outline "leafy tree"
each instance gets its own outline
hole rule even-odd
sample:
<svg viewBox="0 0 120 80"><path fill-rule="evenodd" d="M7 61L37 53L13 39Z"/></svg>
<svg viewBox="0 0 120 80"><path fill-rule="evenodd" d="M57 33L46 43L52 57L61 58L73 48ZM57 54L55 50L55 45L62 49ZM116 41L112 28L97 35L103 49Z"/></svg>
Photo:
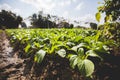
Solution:
<svg viewBox="0 0 120 80"><path fill-rule="evenodd" d="M92 29L97 29L97 24L96 23L92 23L91 21L90 26Z"/></svg>
<svg viewBox="0 0 120 80"><path fill-rule="evenodd" d="M101 7L100 5L98 8L99 12L103 12L101 13L105 12L106 16L105 18L105 22L107 22L109 20L113 21L120 20L120 0L104 0L104 2ZM98 16L98 18L99 18L99 17Z"/></svg>
<svg viewBox="0 0 120 80"><path fill-rule="evenodd" d="M18 28L18 25L21 24L22 21L22 17L20 16L16 16L16 14L11 12L11 11L2 10L0 13L0 28L3 28L3 26L6 28Z"/></svg>
<svg viewBox="0 0 120 80"><path fill-rule="evenodd" d="M65 21L61 21L58 25L57 23L59 29L60 28L73 28L73 24L69 24L69 23Z"/></svg>
<svg viewBox="0 0 120 80"><path fill-rule="evenodd" d="M103 35L103 39L107 39L108 40L109 39L115 41L112 43L116 44L115 47L117 49L114 49L114 46L113 49L114 51L113 51L115 55L119 53L115 51L118 51L119 51L120 47L120 36L119 38L120 32L120 0L104 0L104 4L103 2L102 6L98 7L98 13L96 13L96 19L99 23L101 17L101 13L105 13L106 15L104 19L105 21L103 25L99 26L99 29L103 29L101 34L103 34L102 37Z"/></svg>
<svg viewBox="0 0 120 80"><path fill-rule="evenodd" d="M75 26L72 24L70 24L70 28L73 28Z"/></svg>
<svg viewBox="0 0 120 80"><path fill-rule="evenodd" d="M43 16L43 12L41 11L37 14L34 13L31 17L31 23L34 27L39 28L55 28L53 27L57 24L54 22L50 21L51 15L47 14L47 16Z"/></svg>

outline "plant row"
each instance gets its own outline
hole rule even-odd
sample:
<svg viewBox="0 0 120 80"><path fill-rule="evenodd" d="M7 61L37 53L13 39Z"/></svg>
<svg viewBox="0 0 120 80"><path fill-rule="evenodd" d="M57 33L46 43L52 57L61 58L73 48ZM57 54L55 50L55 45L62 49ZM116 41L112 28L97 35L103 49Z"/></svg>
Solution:
<svg viewBox="0 0 120 80"><path fill-rule="evenodd" d="M102 62L104 54L109 54L110 52L110 47L111 41L109 40L105 41L102 39L101 38L101 31L92 30L88 29L89 30L77 29L15 29L17 30L13 29L15 30L7 30L8 33L10 38L11 44L13 44L14 49L16 44L19 48L20 46L20 50L24 50L24 54L25 52L27 56L28 55L34 54L34 61L38 63L41 63L46 55L48 54L52 56L53 55L60 56L61 58L65 58L69 60L70 65L73 69L77 68L83 76L88 77L92 77L92 75L95 69L95 65L94 62L88 57L94 57L99 58Z"/></svg>

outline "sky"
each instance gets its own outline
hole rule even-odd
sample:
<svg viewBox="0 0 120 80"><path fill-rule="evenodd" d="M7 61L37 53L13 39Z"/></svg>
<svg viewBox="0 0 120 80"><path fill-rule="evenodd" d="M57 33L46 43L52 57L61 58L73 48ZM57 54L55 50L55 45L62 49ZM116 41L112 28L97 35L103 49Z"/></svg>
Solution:
<svg viewBox="0 0 120 80"><path fill-rule="evenodd" d="M49 14L56 15L60 17L64 17L66 19L70 20L74 20L86 22L96 22L95 18L95 14L97 11L97 7L99 6L98 2L102 2L102 0L0 0L0 10L4 9L6 10L10 10L18 15L22 16L24 19L28 17L29 16L30 16L34 13L38 13L38 11L42 11L47 14Z"/></svg>

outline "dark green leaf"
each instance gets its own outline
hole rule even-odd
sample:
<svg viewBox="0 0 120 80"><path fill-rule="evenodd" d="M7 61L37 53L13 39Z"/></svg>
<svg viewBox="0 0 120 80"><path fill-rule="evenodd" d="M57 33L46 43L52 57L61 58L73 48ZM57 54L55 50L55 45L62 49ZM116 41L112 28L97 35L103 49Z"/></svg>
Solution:
<svg viewBox="0 0 120 80"><path fill-rule="evenodd" d="M84 57L82 56L86 55L84 53L84 49L82 48L78 48L78 56Z"/></svg>

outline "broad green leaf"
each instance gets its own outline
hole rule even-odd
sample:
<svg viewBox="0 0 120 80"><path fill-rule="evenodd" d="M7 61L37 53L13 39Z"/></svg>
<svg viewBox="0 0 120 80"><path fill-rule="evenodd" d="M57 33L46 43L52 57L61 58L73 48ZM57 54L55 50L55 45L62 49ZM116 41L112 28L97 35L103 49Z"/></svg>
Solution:
<svg viewBox="0 0 120 80"><path fill-rule="evenodd" d="M96 19L99 23L100 22L101 14L99 11L97 14L96 12Z"/></svg>
<svg viewBox="0 0 120 80"><path fill-rule="evenodd" d="M31 46L30 44L26 44L28 45L24 48L25 52L25 53L29 53L28 52Z"/></svg>
<svg viewBox="0 0 120 80"><path fill-rule="evenodd" d="M77 66L78 66L78 68L81 74L87 77L91 76L94 71L94 66L93 62L87 59L80 61Z"/></svg>
<svg viewBox="0 0 120 80"><path fill-rule="evenodd" d="M101 47L98 46L95 50L95 52L102 53L109 53L107 54L111 53L108 51L108 47L104 45L100 46Z"/></svg>
<svg viewBox="0 0 120 80"><path fill-rule="evenodd" d="M70 55L70 60L69 58L70 64L70 66L74 69L78 62L77 58L78 60L77 55Z"/></svg>
<svg viewBox="0 0 120 80"><path fill-rule="evenodd" d="M78 48L78 56L84 57L82 56L86 55L84 53L84 49L82 48Z"/></svg>
<svg viewBox="0 0 120 80"><path fill-rule="evenodd" d="M86 47L88 45L85 43L80 43L80 44L71 48L73 50L76 52L78 52L78 48Z"/></svg>
<svg viewBox="0 0 120 80"><path fill-rule="evenodd" d="M71 48L73 51L77 52L78 48L78 46L75 46Z"/></svg>
<svg viewBox="0 0 120 80"><path fill-rule="evenodd" d="M67 42L66 45L70 47L74 46L75 44L72 42Z"/></svg>
<svg viewBox="0 0 120 80"><path fill-rule="evenodd" d="M66 51L64 49L60 49L57 53L58 55L64 58L66 55Z"/></svg>
<svg viewBox="0 0 120 80"><path fill-rule="evenodd" d="M97 53L96 52L92 50L88 50L86 53L86 55L94 57L98 57Z"/></svg>
<svg viewBox="0 0 120 80"><path fill-rule="evenodd" d="M85 43L80 43L78 46L78 48L82 47L86 47L88 45Z"/></svg>
<svg viewBox="0 0 120 80"><path fill-rule="evenodd" d="M34 61L40 63L43 61L43 60L45 56L46 52L44 50L40 50L35 54Z"/></svg>
<svg viewBox="0 0 120 80"><path fill-rule="evenodd" d="M96 57L101 58L99 59L103 60L103 58L99 56L96 52L92 50L88 50L86 53L87 56Z"/></svg>
<svg viewBox="0 0 120 80"><path fill-rule="evenodd" d="M103 47L107 52L110 48L108 46L104 45L103 44Z"/></svg>

